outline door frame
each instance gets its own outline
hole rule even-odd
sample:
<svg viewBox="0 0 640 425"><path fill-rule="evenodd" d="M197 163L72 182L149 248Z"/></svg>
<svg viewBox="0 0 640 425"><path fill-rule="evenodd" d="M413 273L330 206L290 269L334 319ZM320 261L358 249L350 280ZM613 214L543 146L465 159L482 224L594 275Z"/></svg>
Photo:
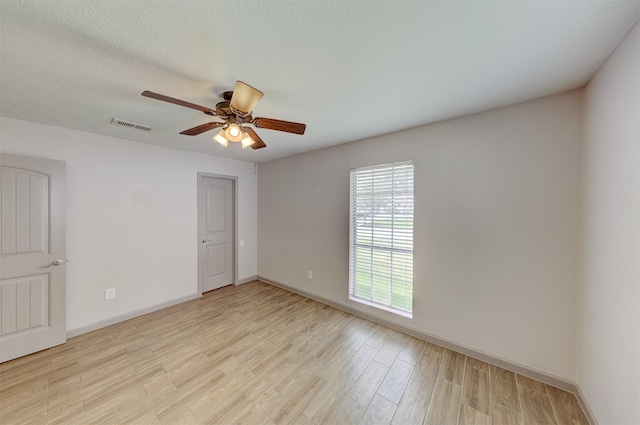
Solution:
<svg viewBox="0 0 640 425"><path fill-rule="evenodd" d="M204 262L200 239L202 221L200 215L203 210L203 204L204 200L201 195L202 183L203 177L215 178L219 179L230 180L232 184L232 223L233 245L232 250L233 256L232 260L233 264L232 283L235 287L237 285L238 267L238 225L238 176L234 176L201 172L197 172L197 235L196 239L197 249L198 296L202 297L203 291L203 267Z"/></svg>

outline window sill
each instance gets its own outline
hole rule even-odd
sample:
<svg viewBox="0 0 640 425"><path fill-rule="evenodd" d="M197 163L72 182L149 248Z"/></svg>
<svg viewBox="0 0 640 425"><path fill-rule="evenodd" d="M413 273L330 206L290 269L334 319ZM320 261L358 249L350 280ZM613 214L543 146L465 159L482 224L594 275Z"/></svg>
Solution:
<svg viewBox="0 0 640 425"><path fill-rule="evenodd" d="M391 307L381 304L373 302L372 301L357 297L358 296L349 295L349 300L365 305L382 310L404 317L411 319L413 318L413 313Z"/></svg>

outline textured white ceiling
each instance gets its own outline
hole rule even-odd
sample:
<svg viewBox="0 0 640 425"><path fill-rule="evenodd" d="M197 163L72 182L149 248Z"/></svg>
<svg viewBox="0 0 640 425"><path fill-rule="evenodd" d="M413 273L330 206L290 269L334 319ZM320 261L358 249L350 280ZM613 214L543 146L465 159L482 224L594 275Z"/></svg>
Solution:
<svg viewBox="0 0 640 425"><path fill-rule="evenodd" d="M582 87L603 63L640 16L640 1L303 1L87 1L27 1L1 0L0 115L249 161L260 162L489 109ZM269 147L255 151L232 144L226 149L211 140L214 131L191 137L178 132L213 120L200 112L140 96L146 89L213 108L223 91L232 89L236 80L242 80L266 93L253 115L307 123L307 133L301 136L261 129L257 131ZM151 132L113 126L109 121L114 117L152 126Z"/></svg>

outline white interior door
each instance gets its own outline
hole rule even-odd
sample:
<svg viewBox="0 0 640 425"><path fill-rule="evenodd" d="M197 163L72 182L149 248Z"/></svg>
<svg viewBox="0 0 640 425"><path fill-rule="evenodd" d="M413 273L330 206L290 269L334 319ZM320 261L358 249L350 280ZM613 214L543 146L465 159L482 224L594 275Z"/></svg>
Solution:
<svg viewBox="0 0 640 425"><path fill-rule="evenodd" d="M64 343L66 339L66 205L65 199L66 171L64 162L2 154L0 160L0 363Z"/></svg>
<svg viewBox="0 0 640 425"><path fill-rule="evenodd" d="M201 293L234 283L234 199L234 180L200 175L199 182L198 212L199 218L198 230L199 238L199 288Z"/></svg>

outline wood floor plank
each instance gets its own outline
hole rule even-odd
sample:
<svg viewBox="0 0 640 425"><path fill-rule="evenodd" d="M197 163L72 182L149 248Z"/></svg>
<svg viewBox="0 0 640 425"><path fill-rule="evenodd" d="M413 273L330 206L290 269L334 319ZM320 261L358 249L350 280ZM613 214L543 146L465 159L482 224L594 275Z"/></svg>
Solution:
<svg viewBox="0 0 640 425"><path fill-rule="evenodd" d="M113 422L113 418L116 417L124 411L135 408L144 398L147 395L142 387L137 385L124 388L118 392L110 392L96 397L91 401L89 410L87 407L87 402L84 403L85 413L82 418L78 418L79 423L108 423Z"/></svg>
<svg viewBox="0 0 640 425"><path fill-rule="evenodd" d="M314 422L321 423L323 419L329 416L330 410L336 403L347 395L354 385L355 381L345 375L341 374L333 379L324 383L318 392L316 397L313 398L302 414Z"/></svg>
<svg viewBox="0 0 640 425"><path fill-rule="evenodd" d="M588 425L588 421L578 401L575 396L567 392L548 385L546 385L547 393L548 393L555 416L558 422L563 424Z"/></svg>
<svg viewBox="0 0 640 425"><path fill-rule="evenodd" d="M492 425L524 425L523 418L522 414L508 408L501 404L496 403L492 403L491 417L492 421Z"/></svg>
<svg viewBox="0 0 640 425"><path fill-rule="evenodd" d="M391 367L403 348L408 336L400 333L396 331L392 331L381 348L378 351L374 358L378 362L386 366Z"/></svg>
<svg viewBox="0 0 640 425"><path fill-rule="evenodd" d="M522 375L516 373L517 382L518 386L530 389L530 390L538 392L542 394L547 394L546 388L544 383Z"/></svg>
<svg viewBox="0 0 640 425"><path fill-rule="evenodd" d="M400 402L392 421L393 425L407 425L422 424L425 418L433 390L433 388L425 385L420 382L415 380L411 380L408 385Z"/></svg>
<svg viewBox="0 0 640 425"><path fill-rule="evenodd" d="M134 383L131 385L126 385L116 388L110 387L94 396L87 399L83 400L84 408L85 412L90 412L94 410L101 411L106 407L110 408L124 404L140 401L146 397L146 393L142 385L138 385Z"/></svg>
<svg viewBox="0 0 640 425"><path fill-rule="evenodd" d="M184 379L189 376L196 375L205 370L210 368L211 366L209 359L206 355L200 353L188 359L185 359L184 363L179 365L173 365L170 367L164 365L162 366L165 373L153 377L144 383L143 385L148 395L151 395L163 391L168 387L175 387L174 381L180 379Z"/></svg>
<svg viewBox="0 0 640 425"><path fill-rule="evenodd" d="M377 354L378 350L365 344L360 347L360 348L349 360L345 365L343 369L343 373L353 379L357 380L367 367L371 361Z"/></svg>
<svg viewBox="0 0 640 425"><path fill-rule="evenodd" d="M348 397L344 397L336 404L330 416L325 420L319 423L326 425L333 425L356 424L365 411L365 407Z"/></svg>
<svg viewBox="0 0 640 425"><path fill-rule="evenodd" d="M383 381L378 389L377 393L383 397L391 401L395 404L399 404L400 401L408 384L413 371L413 366L398 359L397 358L389 370Z"/></svg>
<svg viewBox="0 0 640 425"><path fill-rule="evenodd" d="M303 415L303 412L322 386L323 382L320 378L313 376L303 385L288 399L287 399L272 412L269 416L276 425L290 424L295 422L298 417Z"/></svg>
<svg viewBox="0 0 640 425"><path fill-rule="evenodd" d="M77 405L79 401L82 402L77 395L81 390L81 385L79 381L72 381L63 386L58 387L56 390L48 391L46 394L47 408L47 417L58 416L70 408Z"/></svg>
<svg viewBox="0 0 640 425"><path fill-rule="evenodd" d="M47 404L46 399L40 399L37 397L30 397L23 400L8 405L2 408L0 415L2 422L19 424L26 423L37 423L47 418Z"/></svg>
<svg viewBox="0 0 640 425"><path fill-rule="evenodd" d="M490 370L490 365L487 363L478 359L477 359L467 356L467 365L471 366L484 372L489 372Z"/></svg>
<svg viewBox="0 0 640 425"><path fill-rule="evenodd" d="M223 385L225 376L220 370L212 370L202 374L196 375L187 380L179 382L175 381L173 382L179 391L175 398L170 402L156 408L155 411L162 423L170 422L175 416L172 411L185 409L189 411L189 415L184 416L189 417L193 416L189 407L194 402L201 398L202 396L211 392Z"/></svg>
<svg viewBox="0 0 640 425"><path fill-rule="evenodd" d="M534 425L539 424L588 425L574 395L427 342L264 283L255 282L209 292L199 298L69 339L66 344L0 364L0 423L41 425L130 424L222 424L259 425L382 424L399 423L439 425L485 424L490 415L491 425Z"/></svg>
<svg viewBox="0 0 640 425"><path fill-rule="evenodd" d="M318 372L321 370L320 361L315 359L302 363L304 364L297 367L296 368L294 363L290 363L289 370L280 374L280 377L275 380L271 387L284 397L288 397L296 388L304 383L306 379L312 375L318 376Z"/></svg>
<svg viewBox="0 0 640 425"><path fill-rule="evenodd" d="M476 411L480 412L486 415L490 415L490 398L489 377L488 373L467 364L465 371L463 390L463 404L472 408Z"/></svg>
<svg viewBox="0 0 640 425"><path fill-rule="evenodd" d="M77 402L63 408L65 409L54 412L48 412L46 422L47 425L65 425L78 420L84 415L84 410L82 401L77 401ZM154 416L155 416L155 412L149 412ZM151 424L155 423L150 421L149 423Z"/></svg>
<svg viewBox="0 0 640 425"><path fill-rule="evenodd" d="M45 394L49 387L49 381L46 376L35 380L26 380L24 384L20 384L4 387L4 383L2 383L2 399L0 399L0 408L7 408L19 401L29 398L39 394Z"/></svg>
<svg viewBox="0 0 640 425"><path fill-rule="evenodd" d="M259 423L269 416L276 407L284 402L284 398L273 389L267 389L254 399L251 403L247 403L229 423L242 424L250 424Z"/></svg>
<svg viewBox="0 0 640 425"><path fill-rule="evenodd" d="M462 385L463 381L465 366L465 361L466 357L464 354L458 353L448 349L445 349L440 368L439 375L444 379L457 385Z"/></svg>
<svg viewBox="0 0 640 425"><path fill-rule="evenodd" d="M375 360L370 363L351 389L348 394L352 399L364 406L368 406L368 405L378 390L379 386L381 385L389 371L388 367L379 363Z"/></svg>
<svg viewBox="0 0 640 425"><path fill-rule="evenodd" d="M40 370L46 371L48 368L48 364L49 360L52 355L49 350L45 350L7 362L0 363L0 383L4 383L9 381L13 377L19 376L23 374L35 375ZM72 344L70 339L67 343L71 345L75 349L75 344Z"/></svg>
<svg viewBox="0 0 640 425"><path fill-rule="evenodd" d="M419 359L426 344L426 341L410 336L407 339L398 356L399 359L411 365L415 365Z"/></svg>
<svg viewBox="0 0 640 425"><path fill-rule="evenodd" d="M177 406L176 408L166 412L163 416L157 415L162 425L198 425L202 424L198 420L189 409L187 406Z"/></svg>
<svg viewBox="0 0 640 425"><path fill-rule="evenodd" d="M463 403L460 408L458 423L460 425L491 425L491 420L490 416L482 413Z"/></svg>
<svg viewBox="0 0 640 425"><path fill-rule="evenodd" d="M302 415L298 417L292 425L315 425L311 420L307 418L303 415ZM275 425L268 417L269 422L264 424L265 425Z"/></svg>
<svg viewBox="0 0 640 425"><path fill-rule="evenodd" d="M453 383L443 378L437 378L434 390L425 421L425 424L432 425L458 425L459 408L462 394L462 386Z"/></svg>
<svg viewBox="0 0 640 425"><path fill-rule="evenodd" d="M341 349L345 350L349 350L354 353L357 351L350 349L342 344L346 341L346 336L338 333L330 337L323 341L322 340L318 341L318 342L314 355L318 358L324 361L329 361L332 355L336 355L334 354Z"/></svg>
<svg viewBox="0 0 640 425"><path fill-rule="evenodd" d="M209 400L209 405L207 409L200 409L196 412L192 407L191 410L198 420L202 423L227 423L236 416L240 414L243 409L249 402L248 398L243 392L229 392L224 398L220 393L210 399Z"/></svg>
<svg viewBox="0 0 640 425"><path fill-rule="evenodd" d="M161 423L154 410L163 404L171 402L177 395L178 391L175 386L167 386L164 390L153 395L146 397L137 403L133 408L120 410L110 418L110 423L117 425L126 425L134 423L138 423L143 424L147 422L151 424Z"/></svg>
<svg viewBox="0 0 640 425"><path fill-rule="evenodd" d="M343 344L349 348L357 350L361 347L373 332L375 328L367 321L363 321L360 325L355 331L347 335L345 342Z"/></svg>
<svg viewBox="0 0 640 425"><path fill-rule="evenodd" d="M390 424L397 408L397 406L393 403L376 394L358 423L358 425L386 425Z"/></svg>
<svg viewBox="0 0 640 425"><path fill-rule="evenodd" d="M378 325L373 332L366 341L366 344L377 349L381 349L387 339L391 334L391 329L382 325Z"/></svg>
<svg viewBox="0 0 640 425"><path fill-rule="evenodd" d="M120 422L114 422L115 425L162 425L158 418L156 414L152 411L145 413L141 416L133 418L126 418Z"/></svg>
<svg viewBox="0 0 640 425"><path fill-rule="evenodd" d="M77 362L77 357L78 355L75 349L75 344L71 344L69 350L61 351L54 354L50 357L49 365L49 369L53 370L57 369L58 365L65 365L71 362ZM63 344L62 347L66 347Z"/></svg>
<svg viewBox="0 0 640 425"><path fill-rule="evenodd" d="M500 404L516 412L521 412L515 374L512 372L496 366L491 365L490 371L491 377L491 384L490 382L491 392L490 397L493 402Z"/></svg>
<svg viewBox="0 0 640 425"><path fill-rule="evenodd" d="M110 365L104 368L95 369L85 374L81 375L80 380L83 387L98 386L105 387L110 385L110 384L118 381L124 377L135 375L137 370L132 366L125 366L126 362L126 358L124 362Z"/></svg>
<svg viewBox="0 0 640 425"><path fill-rule="evenodd" d="M320 372L322 379L331 379L334 375L338 375L338 372L344 368L346 363L352 358L355 353L352 349L344 346L340 346L325 359L321 360L324 367Z"/></svg>
<svg viewBox="0 0 640 425"><path fill-rule="evenodd" d="M523 406L522 405L524 422L528 425L558 425L555 418L548 396L532 390L526 387L519 387L519 391Z"/></svg>
<svg viewBox="0 0 640 425"><path fill-rule="evenodd" d="M431 343L426 343L426 344L419 360L416 365L412 378L429 386L434 387L444 352L444 348Z"/></svg>
<svg viewBox="0 0 640 425"><path fill-rule="evenodd" d="M96 382L83 387L83 391L90 388L90 395L86 395L83 401L85 412L88 412L94 409L99 409L106 404L114 405L114 400L120 400L121 395L134 389L136 396L143 394L147 395L143 385L149 380L164 374L164 370L160 367L147 369L143 372L131 374L127 373L118 374L114 379L110 379L106 382Z"/></svg>
<svg viewBox="0 0 640 425"><path fill-rule="evenodd" d="M214 391L210 391L189 405L189 408L196 418L204 423L213 423L217 422L221 423L239 413L236 409L240 408L242 404L246 403L248 398L242 389L246 381L251 379L256 376L249 370L243 367L232 375L226 376L220 383Z"/></svg>

